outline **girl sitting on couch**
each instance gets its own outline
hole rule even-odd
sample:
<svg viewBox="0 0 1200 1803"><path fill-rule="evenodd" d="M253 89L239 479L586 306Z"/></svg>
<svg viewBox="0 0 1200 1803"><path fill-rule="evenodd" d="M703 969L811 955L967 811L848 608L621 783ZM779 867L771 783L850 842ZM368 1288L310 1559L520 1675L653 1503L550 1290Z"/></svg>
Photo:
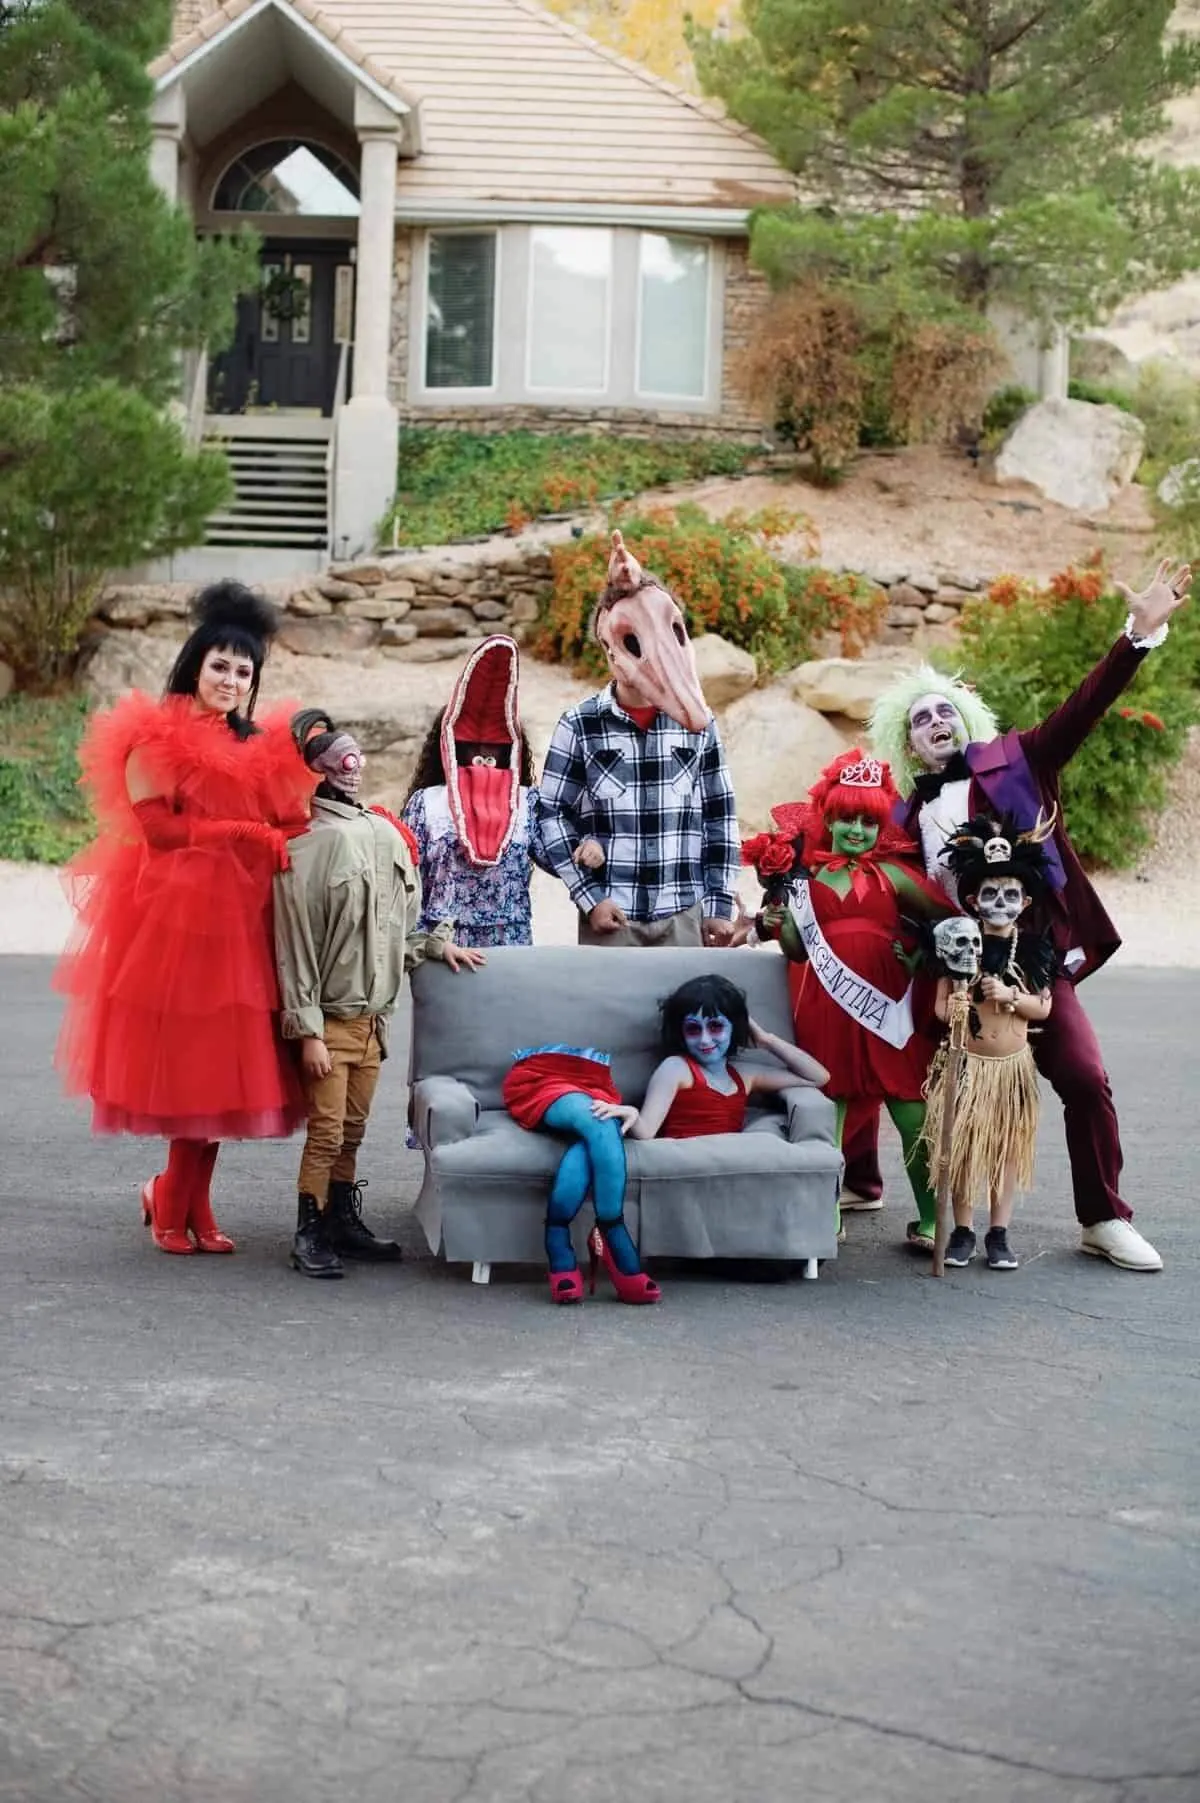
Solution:
<svg viewBox="0 0 1200 1803"><path fill-rule="evenodd" d="M519 1050L501 1088L505 1105L518 1124L530 1131L543 1127L570 1140L552 1184L546 1215L545 1236L551 1296L556 1305L582 1301L583 1284L571 1241L571 1225L588 1195L592 1194L596 1223L589 1238L591 1292L601 1260L621 1301L632 1304L656 1304L662 1296L658 1284L642 1272L637 1250L622 1216L627 1171L623 1136L688 1138L743 1129L749 1095L777 1092L800 1083L820 1088L829 1074L808 1055L760 1028L749 1016L745 994L726 979L709 976L682 985L661 1005L663 1042L669 1056L654 1070L641 1111L623 1103L612 1078L610 1055L595 1049L557 1044ZM752 1072L745 1080L729 1060L749 1044L774 1055L784 1069Z"/></svg>

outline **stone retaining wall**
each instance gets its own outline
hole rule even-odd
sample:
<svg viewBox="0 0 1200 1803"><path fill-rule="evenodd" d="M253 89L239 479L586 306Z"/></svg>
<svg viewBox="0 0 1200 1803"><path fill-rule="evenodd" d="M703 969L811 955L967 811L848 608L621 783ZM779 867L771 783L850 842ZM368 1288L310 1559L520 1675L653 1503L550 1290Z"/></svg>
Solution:
<svg viewBox="0 0 1200 1803"><path fill-rule="evenodd" d="M514 538L423 553L399 552L331 567L326 573L263 586L285 613L278 644L294 654L352 658L374 649L405 663L433 662L461 654L466 642L501 630L524 642L553 588L549 537L530 533ZM885 644L936 643L952 636L963 602L984 586L982 578L966 572L860 571L886 591L888 606L879 640ZM112 588L102 597L96 630L179 630L195 585L174 583Z"/></svg>

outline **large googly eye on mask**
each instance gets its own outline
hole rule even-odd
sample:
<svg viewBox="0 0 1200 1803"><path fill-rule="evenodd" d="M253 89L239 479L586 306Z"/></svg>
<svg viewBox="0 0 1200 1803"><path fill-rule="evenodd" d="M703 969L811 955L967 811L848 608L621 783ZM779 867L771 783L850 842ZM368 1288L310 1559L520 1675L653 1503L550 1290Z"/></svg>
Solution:
<svg viewBox="0 0 1200 1803"><path fill-rule="evenodd" d="M496 768L497 760L494 755L481 755L477 754L472 757L471 761L472 767L477 767Z"/></svg>
<svg viewBox="0 0 1200 1803"><path fill-rule="evenodd" d="M349 774L357 772L361 766L361 759L355 754L347 754L342 761L342 770Z"/></svg>

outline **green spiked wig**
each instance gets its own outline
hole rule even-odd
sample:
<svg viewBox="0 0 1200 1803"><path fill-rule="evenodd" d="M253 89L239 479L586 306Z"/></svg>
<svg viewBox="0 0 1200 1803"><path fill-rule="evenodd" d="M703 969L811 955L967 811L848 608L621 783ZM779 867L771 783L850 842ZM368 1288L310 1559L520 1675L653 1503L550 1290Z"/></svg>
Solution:
<svg viewBox="0 0 1200 1803"><path fill-rule="evenodd" d="M927 694L936 694L951 702L958 710L966 726L969 742L989 741L998 731L995 715L976 693L959 678L923 664L896 681L877 700L870 722L871 745L876 755L885 760L902 795L909 796L921 767L913 757L910 740L909 717L914 704Z"/></svg>

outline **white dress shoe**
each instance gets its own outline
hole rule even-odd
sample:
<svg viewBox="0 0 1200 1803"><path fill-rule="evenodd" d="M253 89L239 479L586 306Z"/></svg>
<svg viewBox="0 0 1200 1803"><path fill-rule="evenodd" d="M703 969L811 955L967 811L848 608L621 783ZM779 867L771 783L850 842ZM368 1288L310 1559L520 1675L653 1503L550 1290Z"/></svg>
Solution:
<svg viewBox="0 0 1200 1803"><path fill-rule="evenodd" d="M1092 1256L1104 1258L1122 1268L1140 1271L1160 1271L1163 1267L1162 1258L1153 1247L1129 1222L1114 1218L1082 1229L1081 1251Z"/></svg>
<svg viewBox="0 0 1200 1803"><path fill-rule="evenodd" d="M884 1203L882 1198L869 1198L861 1196L851 1190L843 1189L839 1198L839 1205L843 1212L876 1212L883 1209Z"/></svg>

